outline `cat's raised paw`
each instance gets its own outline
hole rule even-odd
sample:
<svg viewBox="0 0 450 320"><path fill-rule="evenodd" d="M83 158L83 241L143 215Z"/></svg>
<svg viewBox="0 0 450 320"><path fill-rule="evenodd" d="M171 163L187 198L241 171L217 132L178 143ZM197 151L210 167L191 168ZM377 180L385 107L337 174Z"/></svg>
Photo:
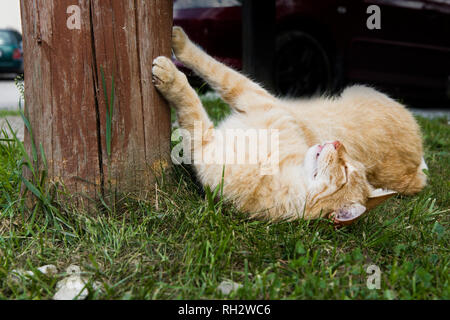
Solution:
<svg viewBox="0 0 450 320"><path fill-rule="evenodd" d="M172 32L172 48L174 52L175 56L179 57L183 52L189 40L188 36L186 34L182 28L177 26L174 26Z"/></svg>
<svg viewBox="0 0 450 320"><path fill-rule="evenodd" d="M177 71L178 71L172 61L168 58L163 56L158 56L160 57L155 58L153 62L152 73L153 82L158 89L165 89L169 87L174 81Z"/></svg>

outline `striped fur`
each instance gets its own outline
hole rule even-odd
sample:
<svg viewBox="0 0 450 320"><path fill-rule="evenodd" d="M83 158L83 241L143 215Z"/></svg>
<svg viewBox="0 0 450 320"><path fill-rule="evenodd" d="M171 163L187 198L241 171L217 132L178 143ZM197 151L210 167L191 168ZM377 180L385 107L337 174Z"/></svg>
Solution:
<svg viewBox="0 0 450 320"><path fill-rule="evenodd" d="M191 42L181 28L173 27L173 51L178 60L193 70L213 87L235 112L215 129L223 131L232 128L279 129L279 171L273 175L261 175L259 171L261 163L242 165L233 164L225 165L224 195L241 209L248 212L254 217L265 217L273 220L286 219L290 220L299 218L312 219L332 213L354 204L365 205L377 198L393 194L380 192L377 188L388 189L405 194L418 193L426 185L426 177L422 171L424 167L421 133L416 121L403 106L386 95L366 86L353 86L346 89L340 96L332 98L321 97L304 100L290 100L274 97L260 86L238 72L215 60ZM181 127L194 134L194 123L202 122L202 138L194 143L203 147L203 156L219 143L211 134L213 127L195 91L190 87L184 74L178 71L169 58L159 57L154 61L153 72L155 85L176 110ZM200 181L213 188L219 185L222 179L223 166L216 164L194 164ZM338 149L324 142L338 141L342 144ZM194 145L194 159L199 156ZM321 148L321 153L317 159L317 151ZM226 152L236 152L227 148Z"/></svg>

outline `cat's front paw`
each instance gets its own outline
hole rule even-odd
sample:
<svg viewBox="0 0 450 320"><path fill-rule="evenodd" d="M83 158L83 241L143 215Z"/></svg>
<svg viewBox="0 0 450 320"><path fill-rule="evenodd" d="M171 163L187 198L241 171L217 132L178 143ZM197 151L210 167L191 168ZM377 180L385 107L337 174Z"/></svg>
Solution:
<svg viewBox="0 0 450 320"><path fill-rule="evenodd" d="M158 89L163 91L167 91L172 86L178 71L176 67L173 63L169 58L163 56L159 56L153 60L152 74L153 82Z"/></svg>
<svg viewBox="0 0 450 320"><path fill-rule="evenodd" d="M174 26L172 32L172 48L174 53L177 58L180 58L183 54L190 40L182 28L177 26Z"/></svg>

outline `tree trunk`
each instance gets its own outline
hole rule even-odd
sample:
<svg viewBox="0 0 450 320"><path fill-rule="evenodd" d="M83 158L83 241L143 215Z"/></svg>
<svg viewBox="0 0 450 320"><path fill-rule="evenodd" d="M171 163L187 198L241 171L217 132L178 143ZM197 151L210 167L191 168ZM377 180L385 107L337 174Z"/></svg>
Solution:
<svg viewBox="0 0 450 320"><path fill-rule="evenodd" d="M34 143L38 150L41 143L46 156L50 181L62 182L72 194L83 195L95 198L101 193L116 191L143 195L155 185L153 174L170 163L170 110L153 86L151 71L153 59L160 55L171 56L172 0L166 0L21 0L25 73L25 114L30 122L33 133L33 141L27 129L25 133L25 144L30 154ZM107 98L111 102L113 77L115 90L111 126L111 139L107 139L107 107L101 69L105 73Z"/></svg>

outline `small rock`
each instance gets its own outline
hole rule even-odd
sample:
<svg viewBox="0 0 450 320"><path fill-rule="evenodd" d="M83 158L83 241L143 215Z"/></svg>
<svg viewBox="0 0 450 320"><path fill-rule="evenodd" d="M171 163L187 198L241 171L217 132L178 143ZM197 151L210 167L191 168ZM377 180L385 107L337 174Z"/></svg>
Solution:
<svg viewBox="0 0 450 320"><path fill-rule="evenodd" d="M13 282L17 282L21 280L25 279L26 276L33 276L35 275L33 271L26 271L22 269L13 269L10 274L10 278ZM46 265L41 267L37 268L40 272L46 275L51 276L56 275L58 272L57 268L53 265Z"/></svg>
<svg viewBox="0 0 450 320"><path fill-rule="evenodd" d="M87 286L88 281L87 277L82 276L82 271L80 267L76 265L71 265L65 270L68 276L56 284L57 291L52 300L82 300L86 299L89 293ZM101 282L95 281L97 282L92 283L92 288L95 292L104 290L103 286Z"/></svg>
<svg viewBox="0 0 450 320"><path fill-rule="evenodd" d="M27 271L20 269L15 269L11 271L13 272L12 273L19 276L23 276L28 275L32 276L35 274L31 271Z"/></svg>
<svg viewBox="0 0 450 320"><path fill-rule="evenodd" d="M79 274L77 275L81 274L81 268L79 266L75 265L71 265L66 269L66 273L69 274Z"/></svg>
<svg viewBox="0 0 450 320"><path fill-rule="evenodd" d="M74 274L66 278L65 278L57 283L56 287L58 290L54 296L52 300L85 300L89 293L86 287L86 280L81 277L80 274Z"/></svg>
<svg viewBox="0 0 450 320"><path fill-rule="evenodd" d="M232 292L237 291L240 287L241 289L242 285L238 283L231 281L222 281L218 287L217 290L218 290L224 295L228 295Z"/></svg>
<svg viewBox="0 0 450 320"><path fill-rule="evenodd" d="M19 283L21 281L26 279L25 276L27 275L32 276L35 274L31 271L26 271L22 269L14 269L10 272L9 276L9 280L15 283Z"/></svg>
<svg viewBox="0 0 450 320"><path fill-rule="evenodd" d="M40 267L36 270L38 270L42 273L48 276L52 276L57 274L58 272L56 266L52 265L46 265L41 267Z"/></svg>

